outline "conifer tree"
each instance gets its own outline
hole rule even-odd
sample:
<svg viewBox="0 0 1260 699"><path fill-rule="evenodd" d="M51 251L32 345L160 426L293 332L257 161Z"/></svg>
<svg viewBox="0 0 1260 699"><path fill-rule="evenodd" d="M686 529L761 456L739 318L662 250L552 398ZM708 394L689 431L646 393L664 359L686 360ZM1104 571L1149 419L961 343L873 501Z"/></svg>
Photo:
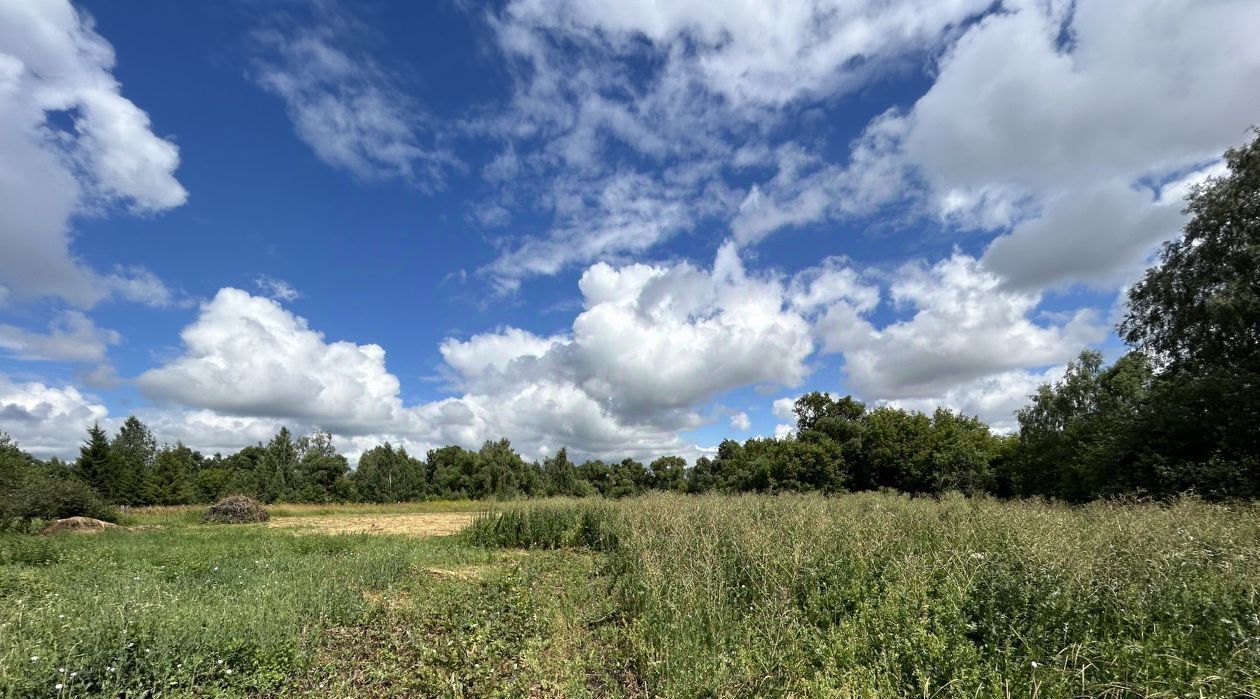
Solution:
<svg viewBox="0 0 1260 699"><path fill-rule="evenodd" d="M105 430L100 427L98 422L88 429L88 438L80 449L80 455L75 464L75 474L104 498L111 501L115 486L116 479L111 458L109 441Z"/></svg>

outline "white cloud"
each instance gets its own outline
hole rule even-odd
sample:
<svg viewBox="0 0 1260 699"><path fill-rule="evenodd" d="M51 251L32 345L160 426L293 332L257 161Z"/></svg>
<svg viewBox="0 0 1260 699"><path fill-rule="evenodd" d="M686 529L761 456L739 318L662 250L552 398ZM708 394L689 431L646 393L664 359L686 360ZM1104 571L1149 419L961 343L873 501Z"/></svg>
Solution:
<svg viewBox="0 0 1260 699"><path fill-rule="evenodd" d="M317 16L313 24L302 26L290 18L278 19L275 26L255 33L262 55L256 62L256 83L284 101L296 133L323 162L368 180L398 177L425 189L442 185L446 167L454 162L450 155L435 143L435 124L372 57L349 47L357 33L353 19L337 11L331 2L313 5Z"/></svg>
<svg viewBox="0 0 1260 699"><path fill-rule="evenodd" d="M301 294L298 290L286 281L262 275L255 279L254 283L256 288L264 295L275 300L283 302L290 302L300 298Z"/></svg>
<svg viewBox="0 0 1260 699"><path fill-rule="evenodd" d="M667 173L660 178L630 171L619 171L603 177L561 175L555 178L542 201L554 216L553 224L543 237L527 237L513 244L483 270L493 277L497 286L504 291L514 290L522 280L531 276L554 274L572 265L640 254L734 205L730 194L723 188L678 180Z"/></svg>
<svg viewBox="0 0 1260 699"><path fill-rule="evenodd" d="M534 434L532 441L553 448L566 445L587 453L617 453L618 438L639 455L681 448L676 433L703 423L695 408L728 389L751 384L796 385L809 373L805 361L814 349L808 321L787 305L785 288L778 280L747 275L732 245L720 250L712 270L702 270L684 262L673 266L629 265L618 268L602 263L591 266L579 280L585 306L567 335L543 338L513 328L442 344L443 355L465 397L441 406L452 414L463 411L463 423L475 432L487 424L514 424L525 429L511 434ZM547 410L529 410L518 402L521 395L543 403Z"/></svg>
<svg viewBox="0 0 1260 699"><path fill-rule="evenodd" d="M621 3L575 0L517 0L488 15L515 81L511 103L503 113L473 123L474 130L500 136L506 145L483 173L496 190L494 202L478 207L477 219L502 226L520 202L542 202L555 221L543 231L517 235L504 244L505 253L488 268L501 290L513 290L527 276L553 274L570 266L641 253L705 221L736 218L735 239L744 245L778 227L799 224L837 208L855 209L856 192L875 192L902 178L877 174L875 167L888 161L870 156L873 168L845 173L824 164L791 143L772 149L770 133L781 121L797 116L799 104L826 100L864 86L903 65L909 56L926 56L958 31L960 24L990 5L983 0L897 0L876 5L826 1L703 3ZM733 175L777 158L784 171L762 201L729 185ZM888 139L871 136L868 148L883 148ZM519 176L526 184L506 180L505 171Z"/></svg>
<svg viewBox="0 0 1260 699"><path fill-rule="evenodd" d="M787 302L787 288L775 278L748 275L732 246L725 246L707 271L685 263L667 266L596 264L580 280L584 303L569 332L545 338L513 327L442 343L443 369L456 396L406 407L399 396L399 381L385 368L384 351L379 346L330 341L274 301L233 289L222 289L183 332L183 355L138 377L143 393L170 405L166 412L190 410L202 417L188 418L187 431L174 430L188 444L226 446L225 428L209 416L261 420L269 428L279 422L326 428L357 446L378 438L420 447L454 443L475 448L484 440L506 436L532 457L567 446L577 454L644 458L665 453L694 454L696 447L680 440L679 432L704 423L700 408L722 392L745 385L797 385L804 379L815 343L808 321Z"/></svg>
<svg viewBox="0 0 1260 699"><path fill-rule="evenodd" d="M1033 319L1041 298L1038 293L1003 289L1000 278L984 269L976 259L958 253L930 267L914 263L899 269L889 291L895 306L914 315L877 329L865 316L866 312L843 301L832 306L820 317L817 327L825 342L825 350L844 353L844 369L853 390L868 400L898 400L936 397L963 386L1008 372L1063 363L1088 345L1100 341L1108 332L1092 311L1081 310L1058 322L1038 323Z"/></svg>
<svg viewBox="0 0 1260 699"><path fill-rule="evenodd" d="M1011 433L1019 428L1014 412L1029 404L1029 398L1040 385L1056 381L1063 376L1064 366L1058 366L1042 371L1007 371L952 386L939 395L889 401L885 402L896 407L930 413L938 407L946 407L966 415L979 417L998 433Z"/></svg>
<svg viewBox="0 0 1260 699"><path fill-rule="evenodd" d="M873 122L863 144L875 133L893 136L874 160L859 164L857 149L850 167L840 172L884 172L905 182L903 189L884 187L891 201L919 200L951 227L1007 231L984 256L985 264L1016 288L1042 289L1079 282L1112 288L1133 276L1159 242L1174 236L1182 223L1180 197L1167 186L1155 191L1149 183L1204 175L1225 148L1239 144L1260 111L1260 46L1254 40L1254 27L1260 24L1260 4L1231 2L1207 3L1183 0L1152 4L1138 1L1084 0L1074 3L1007 0L1004 9L971 26L941 58L933 85L906 114L893 113ZM798 205L810 221L823 218Z"/></svg>
<svg viewBox="0 0 1260 699"><path fill-rule="evenodd" d="M73 456L85 434L85 429L94 422L106 420L108 412L105 406L71 386L58 387L39 382L15 382L8 376L0 373L0 424L18 443L22 449L39 457L60 456L64 458Z"/></svg>
<svg viewBox="0 0 1260 699"><path fill-rule="evenodd" d="M119 344L121 337L116 331L98 328L87 316L77 311L66 311L57 316L50 324L47 334L34 332L7 324L0 324L0 349L9 353L19 359L85 362L104 362L109 345Z"/></svg>
<svg viewBox="0 0 1260 699"><path fill-rule="evenodd" d="M795 409L795 398L784 397L776 400L772 403L772 412L775 417L784 420L796 420Z"/></svg>
<svg viewBox="0 0 1260 699"><path fill-rule="evenodd" d="M739 412L730 416L730 426L734 429L743 432L748 431L751 427L751 421L746 412Z"/></svg>
<svg viewBox="0 0 1260 699"><path fill-rule="evenodd" d="M76 258L70 249L72 217L105 209L110 203L120 203L139 213L159 212L182 204L188 195L173 175L179 160L177 146L153 133L147 114L121 95L121 87L112 74L114 50L67 1L13 1L0 4L0 161L0 240L6 253L0 256L0 280L14 297L58 296L74 304L86 307L114 293L130 298L128 291L137 274L104 277ZM58 128L49 117L64 114L73 121L73 130Z"/></svg>
<svg viewBox="0 0 1260 699"><path fill-rule="evenodd" d="M629 53L636 49L636 39L647 39L668 62L661 72L694 75L707 89L733 104L774 107L805 97L818 98L848 92L879 76L901 57L930 50L968 18L987 9L987 0L894 0L877 4L829 0L768 3L740 0L718 4L702 2L615 2L604 0L516 0L505 8L503 22L513 29L540 28L610 50Z"/></svg>
<svg viewBox="0 0 1260 699"><path fill-rule="evenodd" d="M290 313L273 300L256 297L238 289L224 288L202 307L198 319L180 334L185 346L183 356L144 373L136 380L143 393L156 399L243 416L302 419L338 432L357 433L397 420L400 408L398 379L385 369L384 350L376 345L358 345L348 342L326 342L322 333L309 329L305 320Z"/></svg>

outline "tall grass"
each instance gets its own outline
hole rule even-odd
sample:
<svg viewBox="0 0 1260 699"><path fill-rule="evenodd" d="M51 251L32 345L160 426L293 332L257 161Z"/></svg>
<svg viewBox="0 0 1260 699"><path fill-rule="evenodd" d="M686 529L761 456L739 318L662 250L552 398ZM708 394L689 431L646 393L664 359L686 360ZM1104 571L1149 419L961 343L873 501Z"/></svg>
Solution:
<svg viewBox="0 0 1260 699"><path fill-rule="evenodd" d="M797 496L688 497L660 495L618 503L520 505L478 520L467 534L476 543L526 547L583 546L605 551L610 591L627 617L622 648L650 693L668 697L801 696L871 697L1254 696L1260 691L1260 507L1211 505L1188 500L1165 506L1098 503L1084 507L948 497L940 501L876 494L837 497ZM602 532L594 543L578 533L589 527Z"/></svg>

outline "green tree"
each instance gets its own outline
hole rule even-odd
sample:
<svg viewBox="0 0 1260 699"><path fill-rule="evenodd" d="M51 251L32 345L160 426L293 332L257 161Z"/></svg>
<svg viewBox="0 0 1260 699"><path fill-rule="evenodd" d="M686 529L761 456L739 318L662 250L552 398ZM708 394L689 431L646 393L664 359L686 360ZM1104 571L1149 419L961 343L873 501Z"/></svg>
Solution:
<svg viewBox="0 0 1260 699"><path fill-rule="evenodd" d="M1190 216L1182 236L1163 245L1158 263L1129 291L1129 310L1119 328L1125 340L1152 358L1160 369L1145 419L1143 441L1149 453L1146 460L1170 488L1189 488L1221 495L1260 495L1260 339L1260 128L1246 146L1225 152L1229 173L1193 188L1184 212Z"/></svg>
<svg viewBox="0 0 1260 699"><path fill-rule="evenodd" d="M105 430L100 427L98 422L88 429L88 437L80 449L80 455L74 466L75 475L90 486L104 499L112 502L111 496L115 491L116 480L113 462L110 457L110 443Z"/></svg>
<svg viewBox="0 0 1260 699"><path fill-rule="evenodd" d="M404 448L395 449L391 444L386 443L368 450L361 455L357 467L350 477L359 498L369 502L399 502L423 497L428 493L424 474L425 466L409 455Z"/></svg>
<svg viewBox="0 0 1260 699"><path fill-rule="evenodd" d="M576 467L569 458L566 448L561 448L554 457L549 457L543 460L542 469L547 495L582 496L592 494L593 491L588 484L578 478Z"/></svg>
<svg viewBox="0 0 1260 699"><path fill-rule="evenodd" d="M259 497L266 503L291 499L295 494L294 488L297 475L297 448L287 427L282 427L268 444L263 452L261 461L258 466Z"/></svg>
<svg viewBox="0 0 1260 699"><path fill-rule="evenodd" d="M676 456L662 456L652 461L648 467L651 475L650 485L653 489L682 491L686 489L686 471L687 463L684 458Z"/></svg>
<svg viewBox="0 0 1260 699"><path fill-rule="evenodd" d="M0 431L0 498L16 489L34 469L36 462L30 455L20 449L18 445L7 433Z"/></svg>
<svg viewBox="0 0 1260 699"><path fill-rule="evenodd" d="M115 492L111 493L111 499L123 504L134 505L148 504L145 495L145 486L149 470L153 465L157 450L156 439L144 423L134 416L130 416L122 425L110 445L110 456L113 461L112 468L116 475Z"/></svg>
<svg viewBox="0 0 1260 699"><path fill-rule="evenodd" d="M148 472L146 487L148 502L160 505L176 505L191 503L196 498L192 479L201 456L180 442L174 446L167 446L157 452L152 468Z"/></svg>
<svg viewBox="0 0 1260 699"><path fill-rule="evenodd" d="M798 397L794 405L794 411L797 417L797 431L802 432L807 430L822 429L828 424L833 425L858 420L865 412L864 404L847 395L839 400L831 398L830 394L815 391Z"/></svg>
<svg viewBox="0 0 1260 699"><path fill-rule="evenodd" d="M332 443L332 435L323 431L317 431L312 434L301 438L296 442L297 464L297 499L304 502L328 502L347 499L349 482L345 479L350 469L346 458L338 453Z"/></svg>

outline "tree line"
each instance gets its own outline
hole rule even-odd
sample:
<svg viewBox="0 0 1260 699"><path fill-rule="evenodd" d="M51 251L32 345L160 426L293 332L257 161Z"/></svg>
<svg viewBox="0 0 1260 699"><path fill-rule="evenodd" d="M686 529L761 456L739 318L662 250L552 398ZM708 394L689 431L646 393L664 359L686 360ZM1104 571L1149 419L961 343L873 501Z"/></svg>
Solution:
<svg viewBox="0 0 1260 699"><path fill-rule="evenodd" d="M664 456L645 464L636 460L572 462L565 449L539 463L525 460L506 439L486 442L478 451L451 446L428 451L423 460L387 443L364 452L353 471L325 431L295 438L285 427L267 443L247 447L234 454L205 456L181 444L162 446L141 420L129 417L112 437L93 424L76 461L38 461L0 432L0 516L8 518L109 506L209 502L230 493L251 494L266 502L397 501L431 498L505 498L561 495L623 497L658 489L692 492L842 491L886 488L923 495L950 491L1058 498L1074 502L1125 495L1161 497L1190 491L1212 499L1260 497L1260 133L1248 145L1225 152L1228 174L1195 187L1188 198L1184 234L1162 246L1158 261L1128 292L1128 312L1117 328L1130 349L1108 367L1099 351L1084 350L1058 381L1041 386L1017 415L1018 433L996 436L983 421L942 408L929 415L886 406L871 409L855 399L813 392L795 401L796 432L786 438L729 439L690 466L679 456Z"/></svg>

